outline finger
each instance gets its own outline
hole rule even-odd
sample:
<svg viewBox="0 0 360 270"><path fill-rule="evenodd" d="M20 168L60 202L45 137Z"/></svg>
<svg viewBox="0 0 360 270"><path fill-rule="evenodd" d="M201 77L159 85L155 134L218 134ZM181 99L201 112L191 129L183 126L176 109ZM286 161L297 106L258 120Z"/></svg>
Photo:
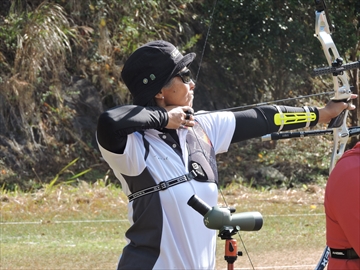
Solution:
<svg viewBox="0 0 360 270"><path fill-rule="evenodd" d="M353 110L356 109L356 105L352 104L351 102L352 100L357 98L359 96L356 94L351 94L350 99L347 103L347 108L345 109L349 110Z"/></svg>
<svg viewBox="0 0 360 270"><path fill-rule="evenodd" d="M356 106L353 104L349 102L347 105L346 109L348 110L352 110L356 109Z"/></svg>
<svg viewBox="0 0 360 270"><path fill-rule="evenodd" d="M190 114L193 115L194 114L194 110L190 107L185 107L184 109L184 113Z"/></svg>

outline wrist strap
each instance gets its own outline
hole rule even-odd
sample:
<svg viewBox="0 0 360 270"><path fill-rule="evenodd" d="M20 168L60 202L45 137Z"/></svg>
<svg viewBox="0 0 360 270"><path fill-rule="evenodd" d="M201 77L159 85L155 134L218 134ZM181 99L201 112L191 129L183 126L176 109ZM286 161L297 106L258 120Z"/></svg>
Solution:
<svg viewBox="0 0 360 270"><path fill-rule="evenodd" d="M279 106L275 105L275 106L279 113L275 114L274 119L274 121L276 125L280 125L278 132L280 132L282 129L284 125L285 121L285 116L283 112L282 111Z"/></svg>
<svg viewBox="0 0 360 270"><path fill-rule="evenodd" d="M310 126L311 120L311 114L309 109L308 106L305 106L303 107L306 112L306 118L307 122L306 124L306 128Z"/></svg>
<svg viewBox="0 0 360 270"><path fill-rule="evenodd" d="M330 255L332 258L341 259L347 259L345 260L354 259L359 259L359 257L356 252L353 248L347 249L336 249L330 248Z"/></svg>

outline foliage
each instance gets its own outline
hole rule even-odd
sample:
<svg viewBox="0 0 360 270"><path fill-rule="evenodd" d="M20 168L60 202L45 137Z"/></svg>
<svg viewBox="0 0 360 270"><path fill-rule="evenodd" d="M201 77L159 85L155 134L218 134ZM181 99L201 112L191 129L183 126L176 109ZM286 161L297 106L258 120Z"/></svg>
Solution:
<svg viewBox="0 0 360 270"><path fill-rule="evenodd" d="M0 120L1 132L0 136L1 160L6 186L11 189L21 182L26 187L30 183L20 180L24 177L33 183L51 182L59 167L63 167L80 155L82 160L76 164L78 171L98 165L100 158L94 142L94 125L83 121L93 115L97 116L103 108L95 103L101 103L106 108L125 103L131 102L131 98L124 85L119 81L121 68L124 60L136 47L152 39L165 39L182 42L188 48L194 45L197 39L189 30L188 23L190 19L185 13L192 0L176 1L122 1L118 0L100 1L68 1L59 0L55 1L8 1L4 4L5 10L0 18ZM73 87L85 80L100 90L96 93L89 92L82 82L79 89ZM98 101L89 104L84 102L92 98ZM97 106L96 110L88 107ZM22 154L25 158L19 159Z"/></svg>
<svg viewBox="0 0 360 270"><path fill-rule="evenodd" d="M294 188L298 188L305 184L312 184L323 185L326 181L328 177L332 143L331 138L321 137L312 138L292 139L275 142L262 142L258 139L249 140L232 146L232 150L225 154L219 155L218 159L220 182L222 186L226 186L234 181L260 189Z"/></svg>
<svg viewBox="0 0 360 270"><path fill-rule="evenodd" d="M76 158L59 171L56 175L50 182L50 183L45 186L45 192L48 192L53 189L56 183L57 181L58 183L59 178L63 173L67 172L68 168L75 164L79 159L80 158ZM80 177L93 170L90 168L83 171L69 177L68 176L66 182L62 182L65 183L73 183L74 181L74 179L78 179Z"/></svg>
<svg viewBox="0 0 360 270"><path fill-rule="evenodd" d="M18 41L14 67L14 74L20 74L20 78L32 84L39 78L47 79L46 73L51 72L53 76L57 76L63 72L63 65L66 64L66 54L67 50L71 51L69 36L75 36L70 28L70 25L63 10L60 6L53 4L48 4L45 2L38 7L33 11L23 15L24 27L18 37Z"/></svg>
<svg viewBox="0 0 360 270"><path fill-rule="evenodd" d="M209 40L209 48L211 52L212 65L218 65L221 76L217 76L211 88L212 99L217 101L216 108L223 107L230 107L235 105L256 103L324 91L314 87L314 80L311 76L311 69L325 64L326 60L318 41L314 36L315 10L313 2L292 0L280 1L225 0L218 2ZM334 35L335 41L344 56L348 50L355 50L359 53L358 37L359 25L359 12L354 9L356 1L348 1L348 8L344 8L346 1L330 1L329 5L331 8L329 13L335 17L333 21L339 24L340 37L337 31ZM212 8L212 2L206 4L207 9ZM351 35L350 39L345 38L345 35Z"/></svg>

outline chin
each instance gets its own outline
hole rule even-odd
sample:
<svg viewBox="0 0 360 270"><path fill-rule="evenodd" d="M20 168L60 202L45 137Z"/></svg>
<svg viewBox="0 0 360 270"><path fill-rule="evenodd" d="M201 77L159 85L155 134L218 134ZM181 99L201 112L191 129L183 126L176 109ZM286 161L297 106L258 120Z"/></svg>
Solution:
<svg viewBox="0 0 360 270"><path fill-rule="evenodd" d="M192 107L193 105L193 98L194 100L193 96L189 102L189 106Z"/></svg>

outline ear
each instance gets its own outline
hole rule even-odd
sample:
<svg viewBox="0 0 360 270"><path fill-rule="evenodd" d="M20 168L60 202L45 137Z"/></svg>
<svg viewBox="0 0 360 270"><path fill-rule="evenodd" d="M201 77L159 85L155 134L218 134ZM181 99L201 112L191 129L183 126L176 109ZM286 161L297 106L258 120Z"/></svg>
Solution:
<svg viewBox="0 0 360 270"><path fill-rule="evenodd" d="M164 97L162 91L162 90L154 96L156 97L154 98L159 99L164 99Z"/></svg>

